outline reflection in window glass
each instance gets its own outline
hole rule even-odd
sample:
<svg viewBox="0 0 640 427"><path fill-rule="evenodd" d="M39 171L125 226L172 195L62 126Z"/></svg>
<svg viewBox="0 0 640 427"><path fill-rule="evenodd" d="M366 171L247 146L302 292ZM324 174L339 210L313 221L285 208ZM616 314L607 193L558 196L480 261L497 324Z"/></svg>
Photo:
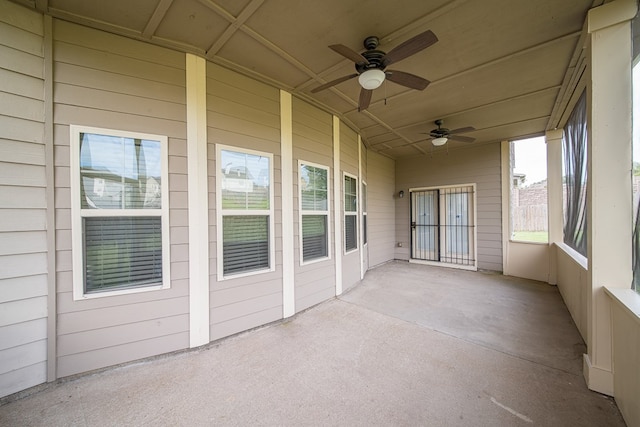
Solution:
<svg viewBox="0 0 640 427"><path fill-rule="evenodd" d="M269 170L270 172L269 158L252 154L222 150L220 162L222 166L221 171L222 187L222 209L237 209L266 210L270 209L269 203L270 179Z"/></svg>
<svg viewBox="0 0 640 427"><path fill-rule="evenodd" d="M344 175L344 209L345 251L349 251L357 249L358 245L357 240L357 180L355 177Z"/></svg>
<svg viewBox="0 0 640 427"><path fill-rule="evenodd" d="M236 151L220 147L217 155L219 167L217 177L219 185L219 219L220 229L218 249L222 255L220 269L218 273L221 278L230 277L234 275L268 271L273 267L273 243L272 239L273 216L271 180L271 164L272 158L268 153Z"/></svg>
<svg viewBox="0 0 640 427"><path fill-rule="evenodd" d="M301 173L300 186L301 184L302 209L307 210L324 211L328 209L327 188L327 169L302 164L300 172Z"/></svg>
<svg viewBox="0 0 640 427"><path fill-rule="evenodd" d="M169 288L169 253L165 249L169 246L167 200L162 200L166 195L167 172L166 165L167 138L163 136L75 126L71 126L72 180L71 185L74 201L72 205L73 222L72 228L74 259L74 298L78 299L90 295L107 295L111 292L154 287Z"/></svg>
<svg viewBox="0 0 640 427"><path fill-rule="evenodd" d="M156 209L161 208L161 173L160 142L156 141L87 133L81 133L80 145L81 205L82 209Z"/></svg>
<svg viewBox="0 0 640 427"><path fill-rule="evenodd" d="M320 166L314 166L300 162L300 174L299 185L301 212L301 261L306 262L328 258L328 211L329 207L328 192L328 168Z"/></svg>

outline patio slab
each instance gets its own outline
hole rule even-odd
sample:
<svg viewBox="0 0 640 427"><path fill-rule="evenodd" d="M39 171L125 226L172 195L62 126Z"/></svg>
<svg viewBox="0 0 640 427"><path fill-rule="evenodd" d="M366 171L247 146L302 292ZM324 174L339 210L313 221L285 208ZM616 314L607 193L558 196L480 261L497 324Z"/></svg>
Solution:
<svg viewBox="0 0 640 427"><path fill-rule="evenodd" d="M20 426L275 425L331 425L368 426L375 425L494 426L540 425L621 426L625 425L612 399L586 389L578 361L572 356L579 352L572 333L540 321L528 323L529 311L571 325L568 312L557 309L558 291L544 284L490 274L464 272L393 262L369 271L363 282L346 295L319 305L287 320L226 339L200 349L164 356L84 376L51 386L31 396L0 406L0 425ZM517 346L510 341L518 334L519 323L527 323L528 335L519 338ZM455 299L448 295L458 286L468 298ZM473 292L473 286L496 289ZM500 325L505 325L504 334L499 333ZM533 350L527 348L527 342L532 342Z"/></svg>

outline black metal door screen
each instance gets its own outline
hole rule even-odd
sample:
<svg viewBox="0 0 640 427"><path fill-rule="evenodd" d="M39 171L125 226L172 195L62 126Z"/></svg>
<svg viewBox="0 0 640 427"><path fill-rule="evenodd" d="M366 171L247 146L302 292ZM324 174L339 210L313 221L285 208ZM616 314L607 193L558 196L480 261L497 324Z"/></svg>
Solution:
<svg viewBox="0 0 640 427"><path fill-rule="evenodd" d="M475 265L475 232L474 206L474 186L461 186L411 191L411 259L471 266Z"/></svg>

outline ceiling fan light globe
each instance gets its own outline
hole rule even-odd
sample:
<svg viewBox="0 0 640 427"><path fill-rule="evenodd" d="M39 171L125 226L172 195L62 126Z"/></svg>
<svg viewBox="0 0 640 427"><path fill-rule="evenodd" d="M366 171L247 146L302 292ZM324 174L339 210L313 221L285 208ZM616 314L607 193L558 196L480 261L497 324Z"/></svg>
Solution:
<svg viewBox="0 0 640 427"><path fill-rule="evenodd" d="M446 137L437 137L439 138L435 138L432 140L432 144L435 146L441 146L445 144L448 140L448 138Z"/></svg>
<svg viewBox="0 0 640 427"><path fill-rule="evenodd" d="M385 78L385 74L382 70L378 69L370 69L365 71L359 75L358 80L362 88L369 90L372 90L378 88L384 82Z"/></svg>

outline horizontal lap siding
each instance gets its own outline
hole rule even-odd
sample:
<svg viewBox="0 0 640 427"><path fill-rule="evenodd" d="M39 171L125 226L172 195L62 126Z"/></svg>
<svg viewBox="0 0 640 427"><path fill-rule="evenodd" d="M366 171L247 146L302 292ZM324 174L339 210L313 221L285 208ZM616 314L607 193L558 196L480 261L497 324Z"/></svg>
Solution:
<svg viewBox="0 0 640 427"><path fill-rule="evenodd" d="M282 318L282 257L280 131L280 113L279 90L211 63L207 63L207 115L209 195L210 283L210 339L214 340L256 327ZM275 236L275 258L276 271L217 281L217 249L216 182L219 166L216 162L216 144L273 153L273 173Z"/></svg>
<svg viewBox="0 0 640 427"><path fill-rule="evenodd" d="M56 198L56 233L58 305L58 375L62 377L185 348L189 346L188 259L187 182L185 85L185 61L184 54L68 23L54 20L54 119ZM71 212L70 171L69 128L70 124L165 135L169 138L169 210L171 253L171 289L78 301L73 301L71 238Z"/></svg>
<svg viewBox="0 0 640 427"><path fill-rule="evenodd" d="M395 165L394 161L377 153L369 152L367 156L368 173L367 180L368 204L367 208L368 232L368 245L369 263L372 267L394 259L395 243L395 229L390 225L395 224L395 196L394 192L395 172Z"/></svg>
<svg viewBox="0 0 640 427"><path fill-rule="evenodd" d="M45 172L43 19L41 15L9 2L0 2L0 397L46 382L47 294L46 177Z"/></svg>
<svg viewBox="0 0 640 427"><path fill-rule="evenodd" d="M358 140L357 133L342 123L341 123L340 130L340 144L341 152L340 154L341 172L346 172L358 179L359 173ZM342 271L343 291L347 290L356 284L360 281L360 263L361 237L361 222L359 217L356 225L357 233L358 249L344 255L345 242L344 237L344 226L342 226L342 240L341 244L343 260L342 263ZM342 207L340 211L344 214L344 183L343 174L341 173L340 191L341 199L340 203ZM358 204L360 199L361 183L357 179L358 187ZM340 219L344 224L344 216Z"/></svg>
<svg viewBox="0 0 640 427"><path fill-rule="evenodd" d="M396 259L410 259L410 198L408 192L408 188L429 187L476 183L476 200L477 250L478 268L497 271L502 271L502 256L500 156L500 145L495 143L451 151L447 154L437 152L430 156L420 156L398 160L396 164L396 191L405 190L405 198L396 200L396 230L397 240L403 243L403 248L396 248Z"/></svg>
<svg viewBox="0 0 640 427"><path fill-rule="evenodd" d="M331 115L318 109L303 101L293 97L293 152L294 238L295 294L295 311L299 312L309 307L335 296L335 254L331 243L328 248L331 258L309 264L301 265L301 249L299 199L299 160L324 166L328 168L329 197L329 207L328 230L329 236L333 236L333 230L335 225L332 213L334 204L332 190L334 186L332 170L333 160L333 119Z"/></svg>

